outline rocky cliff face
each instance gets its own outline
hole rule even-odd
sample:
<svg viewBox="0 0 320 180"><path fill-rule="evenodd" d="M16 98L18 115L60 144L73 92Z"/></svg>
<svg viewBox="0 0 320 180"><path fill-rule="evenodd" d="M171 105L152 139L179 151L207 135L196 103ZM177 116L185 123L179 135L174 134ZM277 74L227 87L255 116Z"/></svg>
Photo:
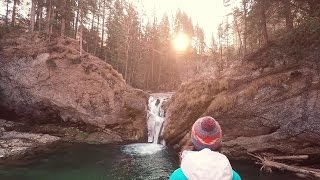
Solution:
<svg viewBox="0 0 320 180"><path fill-rule="evenodd" d="M87 53L80 57L79 54L79 49L77 41L69 38L53 38L50 43L46 38L42 38L40 34L33 34L31 35L23 35L19 37L11 37L9 36L1 41L2 49L0 53L0 106L2 116L7 116L9 111L15 120L16 118L33 125L55 124L56 125L81 127L93 129L92 132L105 132L105 139L107 142L140 141L145 138L147 95L141 91L127 87L121 75L114 70L110 65L99 59Z"/></svg>
<svg viewBox="0 0 320 180"><path fill-rule="evenodd" d="M301 49L302 52L306 52L302 59L295 60L295 54L284 53L280 46L274 44L262 50L245 61L240 65L226 70L221 77L196 80L182 85L178 91L169 102L166 116L164 137L169 145L181 148L190 140L190 130L192 125L198 117L209 115L213 117L218 121L222 128L223 134L223 152L230 156L239 158L247 156L247 152L254 153L299 154L320 154L320 145L319 141L320 135L320 93L319 62L317 62L320 57L318 44L310 47L311 49Z"/></svg>

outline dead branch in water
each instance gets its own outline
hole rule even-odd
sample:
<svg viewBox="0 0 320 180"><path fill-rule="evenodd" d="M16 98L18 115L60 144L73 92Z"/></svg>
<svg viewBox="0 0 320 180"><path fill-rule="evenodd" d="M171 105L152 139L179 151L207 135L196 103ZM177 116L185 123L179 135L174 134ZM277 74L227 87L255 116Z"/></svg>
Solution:
<svg viewBox="0 0 320 180"><path fill-rule="evenodd" d="M294 156L279 156L271 157L272 160L305 160L309 158L309 156L307 155L298 155Z"/></svg>
<svg viewBox="0 0 320 180"><path fill-rule="evenodd" d="M307 177L320 179L320 170L318 169L302 167L294 165L286 165L288 164L272 161L275 160L295 160L300 159L298 160L305 159L309 159L305 157L307 156L305 155L293 156L289 156L269 157L263 157L259 155L256 155L249 153L248 154L254 157L260 161L257 163L262 165L261 170L265 170L268 172L272 172L271 169L274 168L278 169L283 170L289 171L297 174L304 175Z"/></svg>

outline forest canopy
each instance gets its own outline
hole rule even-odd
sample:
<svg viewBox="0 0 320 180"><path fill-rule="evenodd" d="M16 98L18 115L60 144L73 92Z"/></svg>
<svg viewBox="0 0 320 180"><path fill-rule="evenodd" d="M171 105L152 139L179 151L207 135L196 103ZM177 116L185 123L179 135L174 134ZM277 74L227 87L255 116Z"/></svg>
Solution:
<svg viewBox="0 0 320 180"><path fill-rule="evenodd" d="M225 6L233 6L232 12L228 13L222 21L217 30L218 34L206 34L202 28L184 11L178 10L172 18L164 14L162 18L152 17L146 24L142 24L142 14L130 0L1 0L1 24L0 37L11 30L24 30L32 33L36 31L45 34L49 37L66 36L78 39L82 47L80 53L86 52L94 55L112 65L123 77L129 85L146 90L161 90L166 91L176 89L182 82L192 78L200 78L204 76L219 76L222 71L250 54L285 35L303 24L320 18L320 0L222 0ZM182 50L178 51L173 42L182 34L188 38L180 39L180 46L185 45Z"/></svg>

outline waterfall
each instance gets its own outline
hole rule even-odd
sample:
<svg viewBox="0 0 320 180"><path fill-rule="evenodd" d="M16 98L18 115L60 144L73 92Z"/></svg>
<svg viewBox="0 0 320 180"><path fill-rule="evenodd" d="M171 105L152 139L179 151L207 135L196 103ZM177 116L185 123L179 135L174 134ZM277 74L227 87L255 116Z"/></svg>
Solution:
<svg viewBox="0 0 320 180"><path fill-rule="evenodd" d="M148 132L148 142L151 143L158 144L159 140L159 137L163 131L163 123L165 119L165 114L163 109L162 108L163 102L167 100L169 97L168 95L162 94L160 95L154 94L152 95L151 95L148 101L148 118L147 122ZM161 140L161 144L165 145L165 144L164 140Z"/></svg>

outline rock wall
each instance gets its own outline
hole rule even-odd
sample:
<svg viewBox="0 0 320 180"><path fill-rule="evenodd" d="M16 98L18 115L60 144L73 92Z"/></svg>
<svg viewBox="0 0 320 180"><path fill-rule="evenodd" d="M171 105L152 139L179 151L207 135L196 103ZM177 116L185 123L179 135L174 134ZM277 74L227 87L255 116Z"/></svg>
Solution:
<svg viewBox="0 0 320 180"><path fill-rule="evenodd" d="M254 70L250 68L253 65L249 63L229 70L221 78L212 78L197 80L182 85L179 90L170 101L168 107L166 116L164 136L168 144L177 147L183 147L190 139L190 130L192 125L198 117L209 115L213 117L218 121L222 128L223 134L223 152L235 158L245 158L248 152L255 153L296 154L320 154L320 145L319 141L320 135L320 84L318 71L312 66L301 64L290 65Z"/></svg>

